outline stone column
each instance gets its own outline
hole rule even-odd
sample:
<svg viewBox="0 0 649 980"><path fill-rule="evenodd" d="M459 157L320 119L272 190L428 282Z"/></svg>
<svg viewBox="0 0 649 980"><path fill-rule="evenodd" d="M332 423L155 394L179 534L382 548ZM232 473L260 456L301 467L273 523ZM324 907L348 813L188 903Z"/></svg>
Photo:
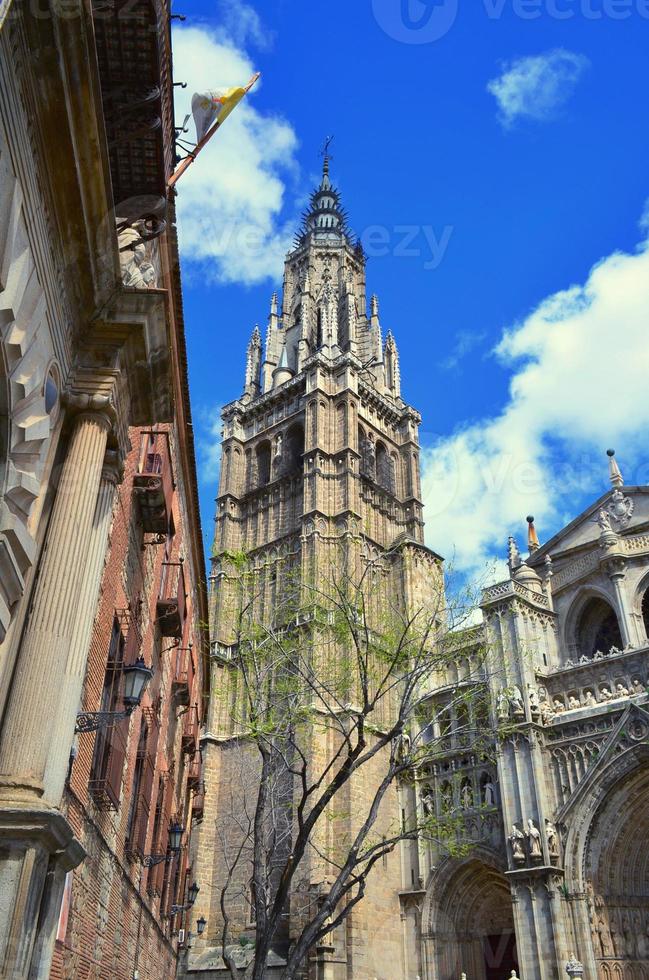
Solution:
<svg viewBox="0 0 649 980"><path fill-rule="evenodd" d="M102 410L81 412L75 419L41 559L31 608L26 625L0 738L0 803L37 805L43 795L47 759L64 692L66 666L73 651L75 630L81 630L78 614L86 580L95 509L111 420L107 398L102 400ZM93 408L93 399L87 399L88 407ZM86 607L86 616L92 616L92 610Z"/></svg>
<svg viewBox="0 0 649 980"><path fill-rule="evenodd" d="M65 703L72 693L66 681L68 667L80 663L81 637L89 632L84 618L94 619L87 578L93 575L93 524L108 436L114 414L108 398L85 395L74 422L49 525L0 736L0 966L0 976L35 979L47 976L64 872L77 866L85 854L65 819L44 795L46 767L52 743L61 741L60 754L67 758L71 739L56 728L64 706L71 716L77 706Z"/></svg>
<svg viewBox="0 0 649 980"><path fill-rule="evenodd" d="M78 601L76 620L65 667L65 673L60 691L58 719L56 725L57 738L51 744L45 777L44 798L57 806L61 799L69 762L70 750L73 742L76 717L80 704L87 665L88 654L97 608L97 603L105 560L108 534L112 517L116 487L120 479L118 453L108 452L102 472L99 490L93 521L88 555L85 565L85 575Z"/></svg>

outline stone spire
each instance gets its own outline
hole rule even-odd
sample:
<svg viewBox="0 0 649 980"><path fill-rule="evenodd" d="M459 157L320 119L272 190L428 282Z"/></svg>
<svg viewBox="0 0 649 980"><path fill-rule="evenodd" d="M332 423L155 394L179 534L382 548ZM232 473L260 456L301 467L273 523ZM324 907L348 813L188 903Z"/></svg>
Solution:
<svg viewBox="0 0 649 980"><path fill-rule="evenodd" d="M258 392L261 366L262 340L261 333L258 325L256 325L253 332L247 348L246 363L245 386L246 391L251 393Z"/></svg>
<svg viewBox="0 0 649 980"><path fill-rule="evenodd" d="M401 388L400 379L400 370L398 349L392 332L388 331L384 349L385 380L386 386L390 391L394 397L400 397Z"/></svg>
<svg viewBox="0 0 649 980"><path fill-rule="evenodd" d="M341 204L339 191L331 184L329 173L329 156L325 153L321 182L319 188L312 193L309 208L303 213L303 225L296 238L296 245L302 244L308 236L312 236L319 241L341 242L349 237L347 214Z"/></svg>
<svg viewBox="0 0 649 980"><path fill-rule="evenodd" d="M535 526L535 518L531 515L527 517L528 529L528 549L530 556L539 549L540 545Z"/></svg>
<svg viewBox="0 0 649 980"><path fill-rule="evenodd" d="M609 457L609 473L611 485L615 488L620 488L624 486L624 480L615 456L615 450L610 448L607 452L607 456Z"/></svg>

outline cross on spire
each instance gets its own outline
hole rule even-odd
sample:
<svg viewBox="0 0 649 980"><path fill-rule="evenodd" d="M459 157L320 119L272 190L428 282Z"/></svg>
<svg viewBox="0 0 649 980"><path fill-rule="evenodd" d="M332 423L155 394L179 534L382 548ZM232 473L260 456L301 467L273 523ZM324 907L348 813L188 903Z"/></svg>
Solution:
<svg viewBox="0 0 649 980"><path fill-rule="evenodd" d="M324 158L323 167L323 173L328 174L329 170L329 162L333 158L329 151L334 138L334 136L330 135L325 138L320 155Z"/></svg>

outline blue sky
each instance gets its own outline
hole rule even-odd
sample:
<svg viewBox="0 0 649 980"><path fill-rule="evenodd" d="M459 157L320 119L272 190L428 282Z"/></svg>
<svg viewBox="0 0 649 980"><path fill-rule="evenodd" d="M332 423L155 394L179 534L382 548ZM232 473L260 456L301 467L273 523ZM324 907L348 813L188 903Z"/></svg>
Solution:
<svg viewBox="0 0 649 980"><path fill-rule="evenodd" d="M219 406L241 393L247 339L255 323L265 326L271 292L281 285L282 260L304 202L319 173L322 138L334 133L332 176L368 253L368 293L378 292L383 330L392 329L399 344L404 397L422 412L427 540L464 574L479 574L486 561L504 555L508 532L524 537L525 515L534 512L542 541L606 488L606 448L614 444L628 483L648 482L649 266L649 59L649 2L643 0L331 0L327 3L284 0L250 5L234 0L198 0L176 9L188 18L175 32L175 79L189 82L186 90L177 89L177 116L189 111L191 91L244 82L255 68L263 79L177 186L192 400L196 418L205 541L209 549L216 482Z"/></svg>

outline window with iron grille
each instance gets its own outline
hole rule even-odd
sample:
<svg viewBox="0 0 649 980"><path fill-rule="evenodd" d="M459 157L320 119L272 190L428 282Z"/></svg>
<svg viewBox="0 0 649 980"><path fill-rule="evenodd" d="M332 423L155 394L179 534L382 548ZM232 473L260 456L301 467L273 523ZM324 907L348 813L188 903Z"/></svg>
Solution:
<svg viewBox="0 0 649 980"><path fill-rule="evenodd" d="M99 808L106 809L119 809L121 786L128 734L129 720L125 719L117 724L102 729L96 734L89 786L89 790ZM124 661L125 640L119 619L114 616L100 707L101 712L118 712L121 707L122 672Z"/></svg>

